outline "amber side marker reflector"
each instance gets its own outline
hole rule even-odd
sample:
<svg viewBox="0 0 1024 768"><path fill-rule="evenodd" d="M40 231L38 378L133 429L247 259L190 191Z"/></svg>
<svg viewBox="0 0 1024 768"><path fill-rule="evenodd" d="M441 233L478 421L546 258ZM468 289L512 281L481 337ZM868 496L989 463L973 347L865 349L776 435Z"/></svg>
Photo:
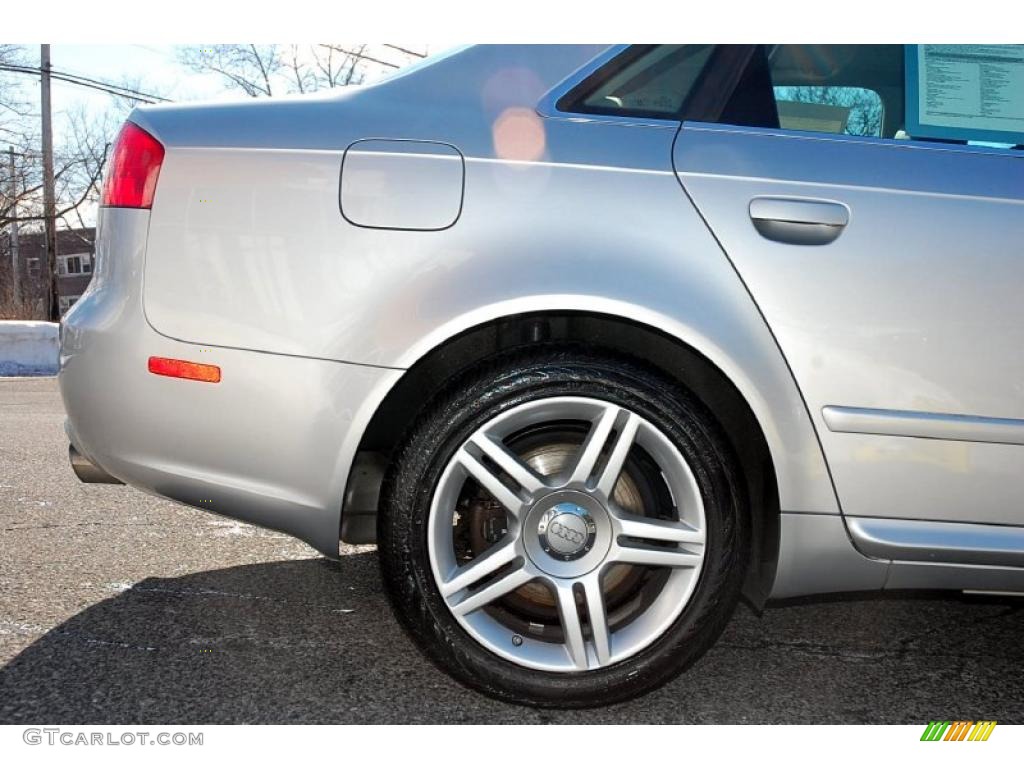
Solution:
<svg viewBox="0 0 1024 768"><path fill-rule="evenodd" d="M148 361L148 369L151 373L164 376L214 383L221 382L221 369L217 366L159 357L150 357Z"/></svg>

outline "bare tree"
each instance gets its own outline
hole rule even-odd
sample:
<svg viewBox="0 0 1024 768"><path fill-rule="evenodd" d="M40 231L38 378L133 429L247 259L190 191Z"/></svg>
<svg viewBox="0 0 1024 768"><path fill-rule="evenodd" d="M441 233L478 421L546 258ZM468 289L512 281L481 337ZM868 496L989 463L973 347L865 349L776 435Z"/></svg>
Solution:
<svg viewBox="0 0 1024 768"><path fill-rule="evenodd" d="M0 142L7 144L19 144L23 138L21 130L24 119L30 112L30 105L15 78L0 69ZM25 66L26 63L22 47L9 44L0 44L0 67Z"/></svg>
<svg viewBox="0 0 1024 768"><path fill-rule="evenodd" d="M4 151L3 161L0 165L0 227L6 228L14 208L32 184L29 170L38 142L33 140L38 136L30 105L16 76L0 69L0 150ZM0 44L0 66L25 66L24 52L18 45ZM6 152L10 146L15 152L15 164L12 172Z"/></svg>
<svg viewBox="0 0 1024 768"><path fill-rule="evenodd" d="M40 189L36 175L32 172L39 160L38 121L33 113L32 105L23 90L19 75L0 69L0 150L4 151L3 161L0 165L0 228L6 230L12 215L23 199L35 193ZM15 45L0 44L0 67L21 67L26 65L27 61L23 48ZM8 148L14 148L14 165L13 170L9 162Z"/></svg>
<svg viewBox="0 0 1024 768"><path fill-rule="evenodd" d="M68 129L55 151L55 168L56 216L70 224L69 217L77 222L74 226L80 226L82 209L98 203L100 185L108 153L114 136L123 116L119 111L108 111L98 116L88 113L79 106L67 113ZM11 195L12 186L9 171L0 175L0 184L5 188L0 204L0 229L9 226L13 205L18 204L18 220L32 229L32 225L44 221L41 194L42 184L39 152L31 151L16 153L16 173L13 186L15 194Z"/></svg>
<svg viewBox="0 0 1024 768"><path fill-rule="evenodd" d="M11 272L11 222L16 211L22 236L41 230L45 221L42 197L42 167L40 145L38 106L27 98L30 89L22 87L25 72L6 72L0 69L0 149L3 161L0 165L0 306L0 313L10 317L30 317L37 313L35 290L27 288L24 301L18 306L13 306L13 283ZM56 217L59 227L75 231L86 247L92 247L91 236L81 231L88 229L99 201L102 179L109 152L118 127L137 100L126 95L113 95L106 109L87 110L81 105L64 112L63 129L57 139L54 154ZM0 45L0 62L24 68L20 50L16 47ZM13 175L7 150L8 146L14 149ZM142 90L141 83L123 83L134 91Z"/></svg>
<svg viewBox="0 0 1024 768"><path fill-rule="evenodd" d="M367 45L363 44L354 46L350 52L341 53L336 47L328 44L319 44L311 47L312 60L318 76L318 80L327 88L358 84L362 82L364 77L362 66L366 62L365 55Z"/></svg>
<svg viewBox="0 0 1024 768"><path fill-rule="evenodd" d="M221 75L230 86L240 89L250 96L272 96L274 92L273 81L285 65L278 45L233 44L208 45L183 47L179 49L179 61L198 73L211 72Z"/></svg>
<svg viewBox="0 0 1024 768"><path fill-rule="evenodd" d="M344 48L333 44L295 45L219 44L179 48L179 60L195 72L219 74L228 85L253 97L270 96L280 93L305 93L359 83L364 79L364 64L377 60L365 54L368 46L362 44Z"/></svg>
<svg viewBox="0 0 1024 768"><path fill-rule="evenodd" d="M57 185L57 216L68 229L84 230L88 227L83 212L98 206L100 199L102 178L113 140L127 110L119 104L97 116L80 107L67 112L68 128L64 140L57 152L57 158L63 171ZM85 245L93 246L92 241L80 235Z"/></svg>
<svg viewBox="0 0 1024 768"><path fill-rule="evenodd" d="M315 79L311 72L304 65L300 60L300 46L293 44L288 46L287 63L287 67L289 74L295 85L295 90L300 93L305 93L315 89Z"/></svg>

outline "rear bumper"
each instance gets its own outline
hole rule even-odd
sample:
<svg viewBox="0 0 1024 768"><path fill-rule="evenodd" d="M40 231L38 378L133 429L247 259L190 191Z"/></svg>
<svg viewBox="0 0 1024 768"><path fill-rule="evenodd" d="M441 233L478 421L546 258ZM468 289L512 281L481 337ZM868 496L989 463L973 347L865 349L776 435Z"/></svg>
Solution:
<svg viewBox="0 0 1024 768"><path fill-rule="evenodd" d="M97 271L90 289L64 318L61 339L60 387L68 417L68 431L74 446L94 464L121 481L180 502L297 536L328 556L337 556L344 487L361 435L377 404L401 372L396 370L184 343L158 334L146 321L141 299L143 262L149 214L145 211L105 209L97 238ZM217 364L222 370L222 382L215 384L156 376L147 371L150 355Z"/></svg>

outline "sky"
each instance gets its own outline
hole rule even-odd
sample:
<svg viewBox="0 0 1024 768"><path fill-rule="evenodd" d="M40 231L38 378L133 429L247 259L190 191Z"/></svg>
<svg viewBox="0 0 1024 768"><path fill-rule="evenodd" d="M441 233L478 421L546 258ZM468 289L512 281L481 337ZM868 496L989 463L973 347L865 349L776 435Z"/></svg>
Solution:
<svg viewBox="0 0 1024 768"><path fill-rule="evenodd" d="M178 46L155 44L79 45L51 45L51 61L54 69L118 84L138 79L140 90L161 95L174 101L229 98L249 98L235 90L230 89L218 74L199 74L179 63L177 56ZM65 114L83 104L92 111L101 112L111 107L112 97L105 93L54 79L52 87L55 143L59 144L66 125ZM375 44L373 51L381 59L404 64L411 59L395 51ZM26 95L38 104L38 80L25 76L23 89ZM391 71L385 67L368 64L366 70L367 80L371 81ZM410 44L401 46L415 51L438 50L437 46ZM37 49L33 46L25 48L28 59L32 60Z"/></svg>
<svg viewBox="0 0 1024 768"><path fill-rule="evenodd" d="M191 100L229 95L220 76L196 73L178 63L176 57L176 46L168 45L51 45L51 57L53 68L119 84L126 77L141 79L145 90L158 93L174 100ZM63 91L61 99L84 100L93 94L101 105L107 102L106 94L65 83L58 83L54 85L55 109L58 90Z"/></svg>
<svg viewBox="0 0 1024 768"><path fill-rule="evenodd" d="M54 69L118 84L128 80L140 79L140 89L176 100L192 100L214 98L239 98L238 92L229 90L220 76L212 74L198 74L178 63L175 45L124 45L51 45L51 61ZM102 92L54 79L52 86L52 100L54 115L55 143L59 144L66 122L64 118L68 111L85 104L91 111L102 112L111 106L112 97ZM29 80L32 88L37 88L37 80Z"/></svg>
<svg viewBox="0 0 1024 768"><path fill-rule="evenodd" d="M199 73L180 63L178 58L179 46L164 44L133 44L87 45L53 44L51 48L51 63L54 70L120 85L130 84L142 91L159 95L174 101L251 98L238 90L230 88L222 77L214 73ZM55 146L59 148L69 128L68 114L85 108L90 116L98 116L112 110L119 118L128 114L130 106L104 92L54 79L52 83L52 102ZM34 105L33 112L39 113L39 78L26 75L9 75L18 81L24 98ZM366 52L382 60L404 65L416 59L386 46L372 44ZM363 69L366 82L372 82L395 69L365 61ZM26 64L38 64L38 46L24 46ZM420 44L402 44L403 48L415 51L433 52L445 47ZM88 224L95 219L94 206L87 206L82 212Z"/></svg>

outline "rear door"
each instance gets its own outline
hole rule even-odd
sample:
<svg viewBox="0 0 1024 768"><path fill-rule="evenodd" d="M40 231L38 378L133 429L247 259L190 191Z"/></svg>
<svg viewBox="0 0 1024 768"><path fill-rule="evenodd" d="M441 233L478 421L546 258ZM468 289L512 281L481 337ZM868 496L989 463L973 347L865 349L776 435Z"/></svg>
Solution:
<svg viewBox="0 0 1024 768"><path fill-rule="evenodd" d="M822 440L845 515L1024 525L1024 238L1024 154L1017 150L908 139L904 119L904 52L902 46L743 46L725 59L735 64L739 49L742 73L709 73L730 87L716 122L684 122L674 148L674 164L683 187L717 237L772 329L801 389Z"/></svg>

